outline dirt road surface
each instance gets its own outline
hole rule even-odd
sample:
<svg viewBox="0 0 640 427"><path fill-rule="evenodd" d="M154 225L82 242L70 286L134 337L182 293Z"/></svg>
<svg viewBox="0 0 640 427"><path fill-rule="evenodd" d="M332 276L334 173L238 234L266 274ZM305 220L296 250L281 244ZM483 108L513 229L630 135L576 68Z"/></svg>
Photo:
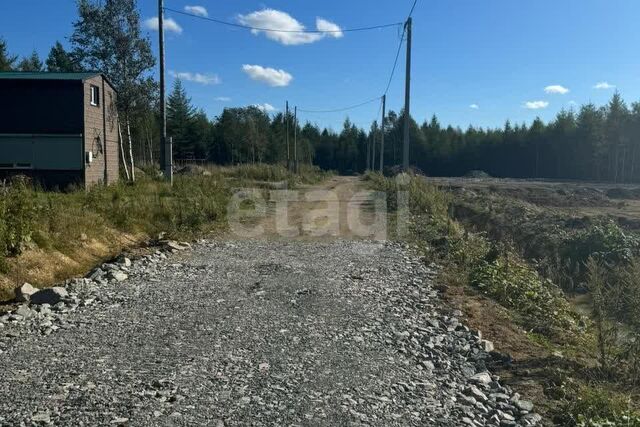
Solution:
<svg viewBox="0 0 640 427"><path fill-rule="evenodd" d="M317 236L307 222L308 212L326 205L305 195L317 190L334 190L341 209L334 216L345 218L350 200L365 220L374 220L373 202L361 192L363 186L356 178L337 178L306 190L287 216L299 235L283 236L276 233L277 208L270 203L265 217L252 224L264 226L265 234L252 239L233 236L195 243L191 249L167 254L161 251L133 261L105 265L91 280L78 280L68 286L69 295L54 306L24 305L0 320L0 425L113 425L314 426L371 425L389 426L532 425L540 421L528 401L500 385L499 379L486 371L492 345L460 323L459 314L446 309L434 288L435 265L427 266L411 249L401 244L369 239L340 222L337 235Z"/></svg>

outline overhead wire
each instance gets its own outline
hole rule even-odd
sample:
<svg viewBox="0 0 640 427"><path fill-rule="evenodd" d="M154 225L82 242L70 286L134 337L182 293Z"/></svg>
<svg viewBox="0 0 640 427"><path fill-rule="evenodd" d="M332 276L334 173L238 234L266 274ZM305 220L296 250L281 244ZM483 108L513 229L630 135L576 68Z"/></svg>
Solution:
<svg viewBox="0 0 640 427"><path fill-rule="evenodd" d="M406 22L391 23L372 26L330 30L291 30L255 27L208 17L166 7L162 10L211 22L222 25L255 31L289 33L310 33L314 34L337 33L367 31L392 27L403 26L403 30L395 57L391 74L389 80L385 89L384 94L386 97L394 77L403 44L405 40L406 28ZM298 111L306 113L334 113L347 111L361 107L382 99L382 97L376 97L369 100L351 106L333 109L321 110L315 110L298 108ZM408 16L411 17L415 9L418 0L414 0ZM379 111L382 107L382 104L380 104Z"/></svg>
<svg viewBox="0 0 640 427"><path fill-rule="evenodd" d="M405 23L399 22L363 27L329 30L313 30L309 29L293 30L255 27L248 25L241 24L208 17L174 9L166 7L163 9L170 12L203 20L223 25L255 31L289 33L308 33L315 34L338 33L366 31L395 27L403 25Z"/></svg>
<svg viewBox="0 0 640 427"><path fill-rule="evenodd" d="M346 107L334 109L324 110L310 110L299 108L298 107L298 111L309 113L331 113L347 111L367 105L381 99L381 97L376 97L358 104Z"/></svg>
<svg viewBox="0 0 640 427"><path fill-rule="evenodd" d="M402 47L405 39L406 29L406 25L403 30L396 54L391 74L384 92L384 95L387 95L394 77Z"/></svg>

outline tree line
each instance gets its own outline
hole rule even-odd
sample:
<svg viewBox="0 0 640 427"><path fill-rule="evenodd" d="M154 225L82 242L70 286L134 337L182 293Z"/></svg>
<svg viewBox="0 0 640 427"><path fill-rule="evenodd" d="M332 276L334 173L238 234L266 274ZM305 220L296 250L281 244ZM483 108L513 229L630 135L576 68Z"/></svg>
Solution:
<svg viewBox="0 0 640 427"><path fill-rule="evenodd" d="M627 105L617 92L608 104L600 107L590 103L573 110L563 110L548 124L537 118L530 124L513 124L508 121L499 129L472 127L465 129L441 125L436 116L419 124L412 118L410 122L410 156L412 166L431 176L459 176L478 169L497 177L601 180L615 182L640 182L640 102ZM401 163L404 115L390 110L383 126L375 120L369 129L358 128L347 118L338 132L315 124L294 122L292 113L269 114L256 106L225 108L218 117L209 118L203 110L194 107L182 83L176 80L167 101L168 131L174 142L174 157L178 159L200 159L219 164L260 163L285 163L296 154L300 162L310 163L345 174L362 172L374 162L378 166L381 135L384 131L384 164L389 168ZM142 34L137 0L78 0L78 18L74 22L69 51L59 42L55 43L44 63L35 53L21 59L10 53L6 42L0 39L0 70L70 72L90 70L104 72L118 90L118 108L123 128L121 142L122 153L131 153L128 163L157 164L159 149L159 126L158 85L152 74L156 63L148 37ZM298 143L293 146L294 134Z"/></svg>

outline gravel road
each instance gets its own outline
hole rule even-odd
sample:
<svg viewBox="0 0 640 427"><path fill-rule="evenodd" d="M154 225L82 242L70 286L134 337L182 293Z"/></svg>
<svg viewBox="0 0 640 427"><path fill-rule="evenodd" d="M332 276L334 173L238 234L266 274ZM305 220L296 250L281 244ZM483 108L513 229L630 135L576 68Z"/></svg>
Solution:
<svg viewBox="0 0 640 427"><path fill-rule="evenodd" d="M532 425L540 421L529 403L499 384L498 378L485 371L491 345L466 327L442 305L433 286L434 272L406 247L390 243L340 240L319 242L265 240L257 241L198 242L191 250L168 255L159 252L128 264L104 266L106 275L70 284L66 302L55 306L22 306L19 313L0 319L0 425L206 425L221 426L376 425L389 426Z"/></svg>

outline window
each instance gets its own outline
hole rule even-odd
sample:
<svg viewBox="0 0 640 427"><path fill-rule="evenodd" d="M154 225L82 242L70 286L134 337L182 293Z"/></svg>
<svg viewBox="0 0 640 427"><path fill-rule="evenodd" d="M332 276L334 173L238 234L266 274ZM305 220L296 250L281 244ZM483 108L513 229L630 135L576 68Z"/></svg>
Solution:
<svg viewBox="0 0 640 427"><path fill-rule="evenodd" d="M95 106L99 106L100 102L100 95L99 88L96 86L90 86L91 101L91 105Z"/></svg>

